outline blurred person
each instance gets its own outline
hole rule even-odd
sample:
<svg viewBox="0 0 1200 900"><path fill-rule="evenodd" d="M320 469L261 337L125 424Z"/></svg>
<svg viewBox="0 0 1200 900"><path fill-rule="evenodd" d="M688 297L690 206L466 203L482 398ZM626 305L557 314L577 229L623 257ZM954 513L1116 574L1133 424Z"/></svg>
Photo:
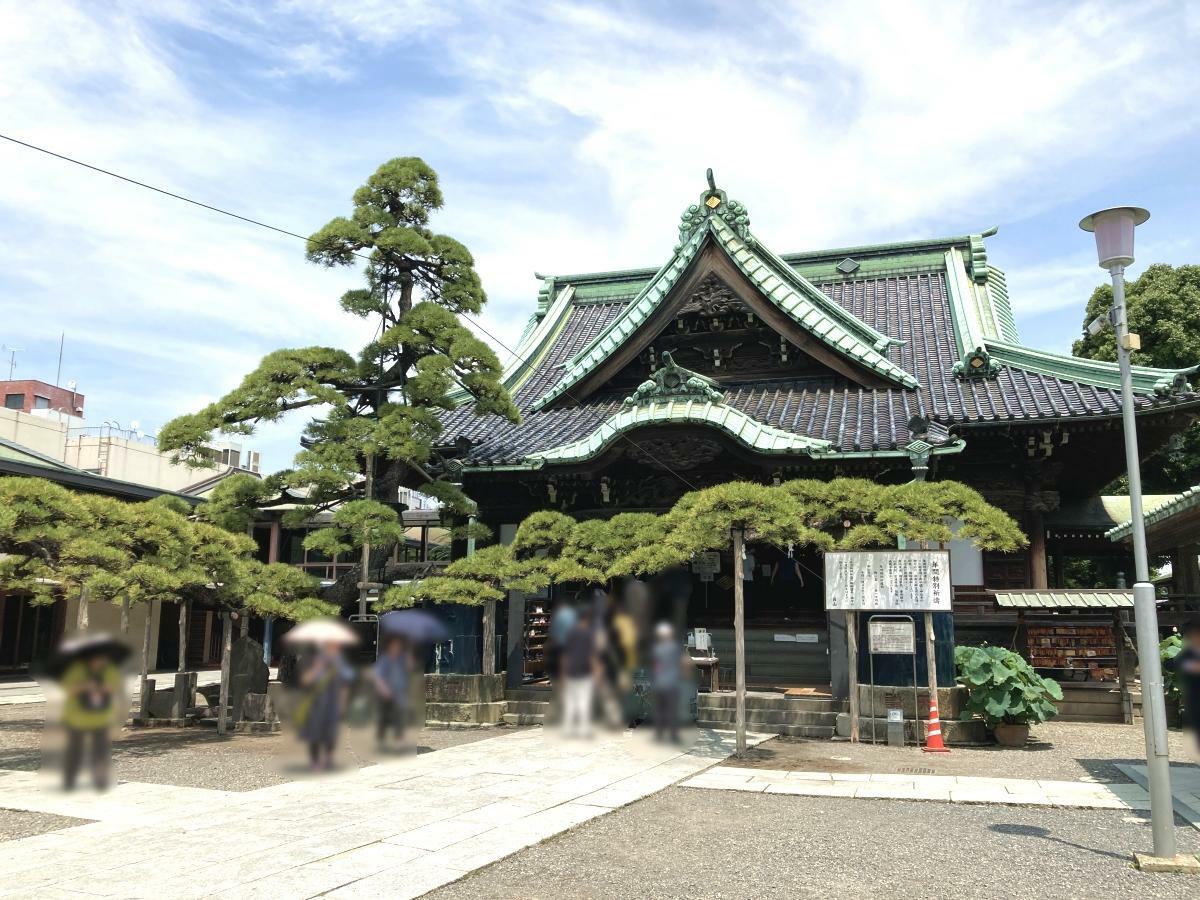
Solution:
<svg viewBox="0 0 1200 900"><path fill-rule="evenodd" d="M615 604L610 621L610 636L618 665L616 681L616 687L619 692L622 717L626 725L632 726L637 717L631 703L634 686L634 674L638 664L638 633L636 623L632 615L628 611L624 602Z"/></svg>
<svg viewBox="0 0 1200 900"><path fill-rule="evenodd" d="M679 743L679 710L682 685L687 661L681 643L676 639L674 627L664 620L655 627L655 639L651 652L651 677L654 707L655 738L662 741L667 734L672 742Z"/></svg>
<svg viewBox="0 0 1200 900"><path fill-rule="evenodd" d="M588 737L591 731L591 715L595 684L600 677L600 666L597 650L597 638L591 609L585 608L579 610L572 628L565 638L562 647L560 672L563 684L563 724L565 734L570 737Z"/></svg>
<svg viewBox="0 0 1200 900"><path fill-rule="evenodd" d="M331 769L341 718L348 697L349 687L354 679L354 670L345 662L339 643L323 643L300 676L300 683L303 694L296 708L296 721L301 739L308 743L311 768L315 771Z"/></svg>
<svg viewBox="0 0 1200 900"><path fill-rule="evenodd" d="M381 751L387 748L387 731L392 730L397 741L403 741L408 712L408 695L410 680L411 657L408 642L401 636L384 636L383 652L373 667L372 676L378 707L378 718L376 735L377 745Z"/></svg>
<svg viewBox="0 0 1200 900"><path fill-rule="evenodd" d="M85 755L85 745L90 745L90 762L94 787L105 791L109 786L111 763L111 732L120 711L120 697L123 686L123 677L112 655L102 651L71 661L66 667L60 680L64 692L63 723L66 734L64 765L64 789L74 789Z"/></svg>
<svg viewBox="0 0 1200 900"><path fill-rule="evenodd" d="M771 586L784 586L795 589L804 588L804 580L800 564L794 557L788 556L777 561L773 566L770 581Z"/></svg>
<svg viewBox="0 0 1200 900"><path fill-rule="evenodd" d="M557 605L551 616L545 650L546 654L545 664L547 672L553 675L558 674L561 668L561 653L567 639L575 626L578 615L575 605L567 601L563 601Z"/></svg>
<svg viewBox="0 0 1200 900"><path fill-rule="evenodd" d="M1179 681L1180 693L1186 722L1192 730L1198 746L1200 748L1200 618L1187 621L1182 630L1184 644L1182 650L1172 659L1165 661L1164 667L1174 671Z"/></svg>

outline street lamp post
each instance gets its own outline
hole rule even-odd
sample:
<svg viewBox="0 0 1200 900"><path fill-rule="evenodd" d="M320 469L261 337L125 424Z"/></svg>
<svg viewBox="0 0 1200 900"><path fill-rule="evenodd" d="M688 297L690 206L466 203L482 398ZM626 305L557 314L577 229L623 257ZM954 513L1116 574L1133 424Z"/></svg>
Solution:
<svg viewBox="0 0 1200 900"><path fill-rule="evenodd" d="M1131 352L1141 346L1138 336L1129 332L1125 298L1124 269L1133 262L1134 229L1149 218L1147 210L1131 207L1119 207L1100 211L1084 218L1079 224L1084 231L1094 232L1100 265L1111 274L1113 289L1112 323L1115 329L1122 395L1122 413L1135 564L1134 604L1137 645L1141 678L1143 717L1150 798L1154 857L1173 858L1177 855L1169 764L1166 721L1155 596L1149 572L1131 370Z"/></svg>

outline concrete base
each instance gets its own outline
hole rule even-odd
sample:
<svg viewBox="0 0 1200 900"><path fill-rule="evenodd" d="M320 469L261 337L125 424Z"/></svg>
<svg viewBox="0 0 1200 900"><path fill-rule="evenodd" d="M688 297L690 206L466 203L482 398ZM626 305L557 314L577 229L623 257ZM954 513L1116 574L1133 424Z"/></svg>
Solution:
<svg viewBox="0 0 1200 900"><path fill-rule="evenodd" d="M504 675L441 675L425 674L425 705L424 720L427 725L439 725L452 724L459 728L500 724L506 711Z"/></svg>
<svg viewBox="0 0 1200 900"><path fill-rule="evenodd" d="M438 702L427 702L425 706L425 724L454 722L460 725L493 725L501 722L508 705L503 701L498 702L460 703Z"/></svg>
<svg viewBox="0 0 1200 900"><path fill-rule="evenodd" d="M963 722L941 718L941 724L943 739L946 743L963 745L992 743L988 738L985 725L981 720ZM914 732L914 722L909 719L904 722L905 740L911 744L924 744L927 737L928 721L923 719L919 722L919 734ZM848 713L837 714L836 735L846 740L850 734L850 718ZM870 743L872 730L872 719L867 716L859 716L860 742ZM888 722L887 718L875 717L874 725L877 742L882 744L887 742Z"/></svg>
<svg viewBox="0 0 1200 900"><path fill-rule="evenodd" d="M268 722L254 722L242 720L234 724L233 729L234 733L270 734L279 733L282 727L278 721Z"/></svg>
<svg viewBox="0 0 1200 900"><path fill-rule="evenodd" d="M1185 854L1180 854L1174 857L1158 857L1151 854L1134 853L1134 866L1141 871L1152 873L1163 873L1200 875L1200 862L1195 855Z"/></svg>

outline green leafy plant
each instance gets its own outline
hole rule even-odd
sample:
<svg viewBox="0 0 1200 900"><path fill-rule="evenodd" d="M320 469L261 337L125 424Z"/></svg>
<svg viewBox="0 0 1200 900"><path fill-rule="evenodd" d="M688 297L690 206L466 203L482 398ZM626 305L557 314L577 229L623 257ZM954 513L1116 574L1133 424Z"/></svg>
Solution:
<svg viewBox="0 0 1200 900"><path fill-rule="evenodd" d="M1021 655L1005 648L992 646L975 647L960 646L955 649L957 681L968 689L969 695L961 718L966 721L977 715L983 719L990 730L1001 724L1034 724L1044 722L1058 713L1054 701L1062 701L1062 689L1054 680L1041 677Z"/></svg>
<svg viewBox="0 0 1200 900"><path fill-rule="evenodd" d="M1182 705L1182 698L1178 675L1174 668L1172 661L1183 651L1184 645L1182 637L1178 634L1171 634L1159 643L1159 650L1162 669L1165 699Z"/></svg>

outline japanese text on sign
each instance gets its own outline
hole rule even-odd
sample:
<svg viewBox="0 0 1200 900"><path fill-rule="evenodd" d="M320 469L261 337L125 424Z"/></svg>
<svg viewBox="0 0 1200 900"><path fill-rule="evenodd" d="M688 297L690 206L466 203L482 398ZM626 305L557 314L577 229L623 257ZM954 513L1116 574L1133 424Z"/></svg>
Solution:
<svg viewBox="0 0 1200 900"><path fill-rule="evenodd" d="M915 624L911 621L868 621L869 652L873 654L915 654Z"/></svg>
<svg viewBox="0 0 1200 900"><path fill-rule="evenodd" d="M825 553L825 606L827 610L931 611L950 611L952 598L948 550L914 550L910 551L840 551Z"/></svg>

